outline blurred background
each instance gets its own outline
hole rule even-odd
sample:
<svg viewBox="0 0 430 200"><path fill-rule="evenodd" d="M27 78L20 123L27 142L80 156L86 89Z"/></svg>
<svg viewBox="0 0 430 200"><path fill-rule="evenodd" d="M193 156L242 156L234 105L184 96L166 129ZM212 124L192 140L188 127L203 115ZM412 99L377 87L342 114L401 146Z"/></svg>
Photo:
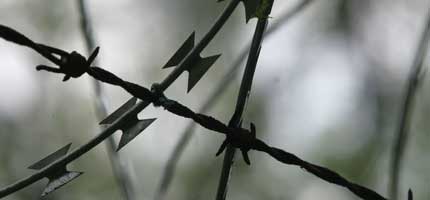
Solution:
<svg viewBox="0 0 430 200"><path fill-rule="evenodd" d="M272 145L293 153L306 160L333 169L353 181L373 189L383 195L388 197L389 166L394 134L398 125L401 102L407 78L430 4L429 0L324 0L311 3L264 42L247 110L244 117L244 127L253 121L257 127L257 136ZM33 173L28 166L72 141L72 149L84 144L100 132L94 108L94 93L91 79L87 76L61 83L62 76L36 71L35 66L39 64L52 64L31 50L0 39L0 188ZM103 1L88 0L87 4L90 11L97 43L102 48L99 56L100 66L128 80L148 87L155 82L161 82L172 69L160 69L194 29L199 41L229 2L217 3L213 0ZM228 199L293 199L297 200L320 199L334 200L358 199L346 190L323 181L297 167L283 165L261 152L250 152L252 165L248 166L237 156L230 182ZM77 1L63 1L1 0L0 5L0 23L12 27L36 41L70 51L85 52L83 35L80 29ZM119 152L135 182L138 199L153 199L161 177L162 170L183 129L191 122L150 106L140 113L139 118L159 118L155 123ZM195 110L199 109L227 71L235 59L251 40L256 18L246 24L243 5L241 4L226 25L204 51L202 57L222 53L221 57L190 93L186 93L187 72L183 74L166 92L167 96L177 100ZM166 199L214 199L222 164L222 156L215 158L215 152L225 137L198 127L179 163ZM430 199L428 185L430 181L429 130L430 105L429 80L425 78L418 90L400 183L400 196L406 199L407 188L412 188L417 199ZM48 196L48 200L97 199L120 199L120 193L113 177L105 145L100 145L68 166L70 170L85 171L84 175ZM226 86L216 105L207 113L227 123L233 112L241 78L240 72L231 85ZM131 96L117 87L104 85L111 113ZM37 199L47 182L43 180L5 198L9 200ZM274 22L300 0L275 1L270 21ZM114 134L119 139L120 131Z"/></svg>

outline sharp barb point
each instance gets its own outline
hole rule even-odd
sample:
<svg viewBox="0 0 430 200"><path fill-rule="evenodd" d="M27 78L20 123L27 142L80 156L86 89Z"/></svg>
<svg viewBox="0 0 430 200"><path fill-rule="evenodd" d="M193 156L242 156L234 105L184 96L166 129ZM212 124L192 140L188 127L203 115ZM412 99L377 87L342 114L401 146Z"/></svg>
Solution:
<svg viewBox="0 0 430 200"><path fill-rule="evenodd" d="M156 119L157 118L150 118L152 119L139 120L129 127L123 129L123 133L122 135L116 151L118 151L120 150L126 145L130 142L136 137L144 130L153 123Z"/></svg>
<svg viewBox="0 0 430 200"><path fill-rule="evenodd" d="M192 32L192 33L187 39L175 53L163 67L163 69L166 68L168 68L179 65L180 63L188 54L194 47L195 36L195 32Z"/></svg>
<svg viewBox="0 0 430 200"><path fill-rule="evenodd" d="M54 152L37 162L28 167L29 169L38 170L39 170L47 166L63 156L66 155L69 150L72 143L70 143L65 146Z"/></svg>
<svg viewBox="0 0 430 200"><path fill-rule="evenodd" d="M116 120L122 116L136 104L137 98L135 97L133 97L131 98L119 108L103 120L99 123L100 125L111 124L116 121Z"/></svg>
<svg viewBox="0 0 430 200"><path fill-rule="evenodd" d="M408 192L408 200L413 200L413 193L411 189L409 189Z"/></svg>
<svg viewBox="0 0 430 200"><path fill-rule="evenodd" d="M219 156L225 149L227 145L227 140L224 140L220 147L219 148L216 154L216 156Z"/></svg>
<svg viewBox="0 0 430 200"><path fill-rule="evenodd" d="M247 151L241 150L243 158L246 164L249 165L251 164L248 153Z"/></svg>
<svg viewBox="0 0 430 200"><path fill-rule="evenodd" d="M83 172L73 172L65 171L63 174L54 178L50 178L48 183L43 192L41 196L44 197L49 194L63 186L70 182L76 178L83 174Z"/></svg>
<svg viewBox="0 0 430 200"><path fill-rule="evenodd" d="M70 76L66 75L65 75L62 81L65 82L70 79Z"/></svg>
<svg viewBox="0 0 430 200"><path fill-rule="evenodd" d="M260 4L261 0L241 0L243 3L245 8L246 22L247 24L249 21L249 20L255 17L257 17L256 13ZM223 0L218 0L218 2L225 1Z"/></svg>
<svg viewBox="0 0 430 200"><path fill-rule="evenodd" d="M196 61L194 63L188 70L189 74L188 83L188 87L187 92L190 92L191 90L204 75L209 69L216 61L221 55L222 54L217 54L219 55L216 55L204 58L198 57Z"/></svg>
<svg viewBox="0 0 430 200"><path fill-rule="evenodd" d="M100 47L96 47L88 59L88 64L90 64L94 61L97 56L99 52Z"/></svg>

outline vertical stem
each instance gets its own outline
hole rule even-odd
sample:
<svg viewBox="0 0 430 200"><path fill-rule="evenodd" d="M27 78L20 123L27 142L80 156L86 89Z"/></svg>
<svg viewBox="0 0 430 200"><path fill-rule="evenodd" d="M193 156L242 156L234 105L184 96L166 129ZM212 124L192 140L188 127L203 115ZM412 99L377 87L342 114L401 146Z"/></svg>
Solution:
<svg viewBox="0 0 430 200"><path fill-rule="evenodd" d="M391 173L391 180L389 188L389 192L391 199L396 200L398 199L399 176L400 172L405 149L407 143L408 135L407 135L410 128L410 119L412 115L413 106L415 94L420 80L419 76L422 71L423 62L427 51L430 34L430 12L428 12L425 27L421 36L409 76L401 110L399 126L397 132L395 140L395 144L392 150L392 157L390 173Z"/></svg>
<svg viewBox="0 0 430 200"><path fill-rule="evenodd" d="M114 176L118 185L120 189L121 194L123 198L121 199L131 200L135 199L134 185L132 181L131 176L128 172L124 167L124 163L119 156L115 151L116 145L115 138L111 135L106 141L107 150L109 159L111 164ZM78 0L80 16L81 28L83 32L85 39L86 48L88 53L89 53L95 49L95 41L91 23L88 9L86 8L84 0ZM99 120L103 120L108 114L107 109L107 101L104 94L104 91L99 81L93 79L93 85L96 98L94 102L96 109L96 113ZM97 63L97 60L94 61Z"/></svg>
<svg viewBox="0 0 430 200"><path fill-rule="evenodd" d="M268 18L272 8L273 4L273 0L268 0L270 4L265 11L265 17L258 19L251 46L245 70L241 83L240 87L237 101L235 111L229 123L229 127L237 127L241 126L243 112L244 112L246 104L250 94L254 75L261 48L261 43L262 43L265 30L268 23ZM230 175L236 149L228 144L224 158L222 170L216 196L216 200L225 200L226 198L228 186L228 182Z"/></svg>

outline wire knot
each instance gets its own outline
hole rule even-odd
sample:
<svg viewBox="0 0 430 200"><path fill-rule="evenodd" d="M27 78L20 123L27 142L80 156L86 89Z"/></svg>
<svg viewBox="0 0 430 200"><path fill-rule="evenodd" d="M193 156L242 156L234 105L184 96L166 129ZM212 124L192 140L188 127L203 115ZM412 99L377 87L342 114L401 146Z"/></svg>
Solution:
<svg viewBox="0 0 430 200"><path fill-rule="evenodd" d="M36 68L37 71L44 70L50 72L57 73L61 73L65 74L63 81L66 81L72 77L77 78L87 72L91 66L92 63L95 59L99 51L99 46L95 49L87 60L84 56L75 51L68 53L62 50L56 48L40 45L41 48L43 48L50 53L54 55L59 55L60 57L59 68L52 67L43 65L38 65Z"/></svg>
<svg viewBox="0 0 430 200"><path fill-rule="evenodd" d="M88 68L91 63L87 63L87 61L85 57L75 51L74 51L69 54L65 56L62 56L61 59L62 66L60 66L60 67L66 75L70 76L75 78L80 76L87 71Z"/></svg>
<svg viewBox="0 0 430 200"><path fill-rule="evenodd" d="M244 160L249 166L251 163L248 154L249 150L251 150L254 145L254 143L256 139L256 130L255 126L252 122L250 125L251 130L247 130L240 127L236 128L233 128L231 132L226 135L226 139L224 140L216 154L216 156L220 155L225 149L228 143L234 147L239 148L242 154Z"/></svg>
<svg viewBox="0 0 430 200"><path fill-rule="evenodd" d="M152 102L155 107L164 106L168 103L168 99L165 96L163 92L160 87L161 87L159 83L155 83L151 85L151 91L153 95L152 96Z"/></svg>

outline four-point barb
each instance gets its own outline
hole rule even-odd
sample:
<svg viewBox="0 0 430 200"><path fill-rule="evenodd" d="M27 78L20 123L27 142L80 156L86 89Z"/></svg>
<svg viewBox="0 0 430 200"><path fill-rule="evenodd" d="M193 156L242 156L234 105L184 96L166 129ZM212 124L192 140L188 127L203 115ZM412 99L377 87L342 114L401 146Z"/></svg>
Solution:
<svg viewBox="0 0 430 200"><path fill-rule="evenodd" d="M36 69L57 73L61 73L65 75L63 82L72 77L77 78L86 73L101 81L122 87L128 92L135 96L100 123L101 124L112 124L109 130L87 144L66 156L71 144L69 144L29 167L31 169L39 170L36 175L31 177L0 191L0 198L24 187L44 177L48 178L49 182L41 196L44 196L51 192L68 183L82 174L82 172L71 172L66 169L67 164L88 151L96 145L94 141L101 141L109 136L118 129L123 131L118 150L127 144L156 119L139 120L137 116L138 110L152 102L155 106L163 106L166 110L183 117L190 118L204 127L214 131L226 134L226 138L218 150L217 155L221 154L228 144L240 149L245 162L249 165L250 161L248 153L251 149L264 152L283 163L300 166L309 172L329 182L346 187L355 194L365 199L385 199L377 193L359 185L350 182L333 171L304 161L292 154L268 145L256 138L256 130L253 123L248 131L240 127L229 127L221 122L209 116L193 112L192 110L173 100L168 99L162 95L162 91L154 87L152 91L133 83L125 81L113 74L100 68L90 66L99 52L98 46L88 59L74 51L70 53L56 48L34 42L11 28L0 25L0 37L12 42L31 48L55 64L60 68L39 65ZM220 55L202 58L199 54L206 45L201 48L194 47L194 33L189 37L163 68L179 65L177 72L182 73L184 69L189 72L188 91L190 91L214 63ZM274 0L237 0L232 3L231 11L239 1L245 4L247 22L253 17L266 18ZM143 100L137 107L135 97ZM408 192L408 200L412 200L412 191ZM193 53L193 49L197 49L197 53Z"/></svg>
<svg viewBox="0 0 430 200"><path fill-rule="evenodd" d="M188 64L187 71L189 72L188 83L188 87L187 92L189 92L197 83L215 62L220 56L220 54L212 56L203 58L198 55L192 59ZM169 60L163 68L168 68L176 66L180 64L184 59L192 50L194 47L195 35L194 31L182 45Z"/></svg>
<svg viewBox="0 0 430 200"><path fill-rule="evenodd" d="M99 46L94 50L88 59L88 60L83 56L75 51L69 53L62 50L44 45L39 45L42 47L51 53L51 54L60 56L61 63L58 68L51 67L43 65L39 65L35 68L38 70L43 70L55 73L61 73L66 74L62 81L67 81L70 77L77 78L79 77L88 71L92 63L95 59L99 51Z"/></svg>
<svg viewBox="0 0 430 200"><path fill-rule="evenodd" d="M118 151L132 140L139 134L156 120L155 118L140 120L137 118L137 114L133 114L126 117L127 119L120 129L121 130L123 131L123 135L121 137L117 150ZM129 100L114 112L98 124L104 125L111 124L115 122L118 119L127 115L125 114L136 104L137 98L133 97Z"/></svg>
<svg viewBox="0 0 430 200"><path fill-rule="evenodd" d="M250 131L241 128L235 129L235 131L230 133L226 135L226 138L221 145L216 154L216 156L220 155L225 149L229 143L230 144L237 148L239 148L242 154L244 160L249 166L251 163L248 155L249 149L250 151L254 145L255 147L254 143L256 140L256 130L255 126L252 122L250 125L251 130Z"/></svg>
<svg viewBox="0 0 430 200"><path fill-rule="evenodd" d="M68 171L65 165L63 166L57 167L55 170L51 170L49 174L45 177L49 179L49 181L43 192L41 196L45 196L59 188L70 182L74 179L84 173L82 172ZM54 162L60 158L67 154L68 150L70 149L71 143L68 144L55 152L51 154L39 161L28 167L30 169L36 170L40 170Z"/></svg>
<svg viewBox="0 0 430 200"><path fill-rule="evenodd" d="M87 60L85 57L75 51L69 53L60 49L46 45L35 42L28 38L22 34L11 28L6 26L0 25L0 36L4 39L30 48L34 50L58 66L60 68L56 68L43 65L39 65L35 68L38 70L43 70L55 73L61 73L66 74L62 81L67 81L70 77L77 78L79 77L89 70L91 64L97 56L99 49L99 47L96 48Z"/></svg>

